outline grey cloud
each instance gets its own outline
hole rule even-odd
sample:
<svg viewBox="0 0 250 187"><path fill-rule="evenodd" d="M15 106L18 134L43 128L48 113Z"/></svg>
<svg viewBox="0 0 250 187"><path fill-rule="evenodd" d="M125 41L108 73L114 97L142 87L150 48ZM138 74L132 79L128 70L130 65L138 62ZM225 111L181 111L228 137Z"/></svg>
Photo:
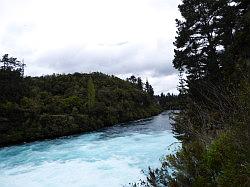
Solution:
<svg viewBox="0 0 250 187"><path fill-rule="evenodd" d="M149 26L155 22L159 22L152 31L139 34L135 31L139 30L143 32L142 28L146 31L152 29L143 23L134 23L132 29L128 30L132 34L116 34L121 31L114 28L114 37L112 40L105 36L88 40L86 36L82 38L83 32L78 36L77 34L72 37L75 32L71 31L65 21L65 31L62 31L61 37L62 41L60 41L60 37L57 38L57 33L46 33L47 29L46 25L50 28L49 19L52 17L47 17L42 14L36 14L37 3L31 4L30 0L23 0L22 2L18 0L0 0L0 19L4 24L0 24L0 47L3 53L7 53L20 59L24 59L27 66L26 71L28 75L36 75L49 74L53 72L58 73L88 72L99 71L110 74L119 75L127 75L134 74L145 78L148 74L159 91L164 87L167 89L174 89L174 84L170 85L165 85L165 81L166 76L177 74L177 71L172 67L173 49L172 41L168 38L174 39L174 18L178 15L176 7L182 1L170 0L155 0L141 1L142 5L149 8L149 13L156 16L149 20L144 20ZM86 26L91 26L96 20L90 18L90 22ZM138 15L143 16L145 12L140 12L140 6L138 7ZM24 9L27 14L31 13L29 17L21 14ZM66 16L61 18L61 16L59 21L67 18L71 19L72 17ZM122 20L126 21L127 13ZM49 4L51 1L42 1ZM157 37L163 37L163 39L159 38L157 42ZM53 37L49 37L55 35L55 41ZM84 23L80 22L79 26ZM113 25L106 25L111 27Z"/></svg>
<svg viewBox="0 0 250 187"><path fill-rule="evenodd" d="M97 45L101 46L120 46L125 45L129 43L128 41L123 41L125 42L120 42L112 44L105 44L101 43Z"/></svg>
<svg viewBox="0 0 250 187"><path fill-rule="evenodd" d="M45 74L43 69L47 69L49 73L55 72L56 73L65 73L82 72L87 73L91 72L98 71L105 73L117 75L126 75L130 76L132 74L139 76L144 77L144 82L146 77L150 78L150 82L151 82L155 90L156 94L171 92L172 93L178 93L176 89L176 85L178 84L177 71L172 67L171 58L167 58L167 55L158 55L159 51L145 52L148 50L139 45L133 45L128 47L124 47L122 50L118 50L114 49L108 52L104 48L104 51L92 51L85 48L66 48L62 50L52 51L41 55L34 63L35 67L41 67L42 74ZM150 75L147 74L150 72ZM121 76L124 78L125 76Z"/></svg>
<svg viewBox="0 0 250 187"><path fill-rule="evenodd" d="M121 45L124 45L128 43L128 41L124 42L120 42L115 44L119 46Z"/></svg>
<svg viewBox="0 0 250 187"><path fill-rule="evenodd" d="M151 72L152 76L163 76L170 75L176 73L171 63L172 59L168 56L167 51L167 45L165 48L166 50L149 50L144 46L139 44L129 45L126 43L128 45L122 44L122 48L120 45L106 48L105 46L98 50L90 50L85 47L73 47L67 48L60 50L51 51L41 55L35 62L39 66L45 66L49 69L51 69L55 72L61 73L78 72L87 72L100 71L105 73L114 74L136 74L140 75L146 72Z"/></svg>

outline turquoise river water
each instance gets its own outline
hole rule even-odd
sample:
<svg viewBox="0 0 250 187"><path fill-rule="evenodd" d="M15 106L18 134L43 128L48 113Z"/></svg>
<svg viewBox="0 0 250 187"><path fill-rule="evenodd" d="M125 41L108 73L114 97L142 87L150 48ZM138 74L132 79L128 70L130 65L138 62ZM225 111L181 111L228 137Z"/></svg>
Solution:
<svg viewBox="0 0 250 187"><path fill-rule="evenodd" d="M115 187L127 185L131 182L136 182L140 179L145 179L145 176L141 170L147 171L148 166L155 168L160 166L160 158L169 153L174 152L178 144L171 131L168 111L157 116L150 118L118 125L101 130L97 132L88 133L51 140L39 141L15 146L0 148L0 187Z"/></svg>

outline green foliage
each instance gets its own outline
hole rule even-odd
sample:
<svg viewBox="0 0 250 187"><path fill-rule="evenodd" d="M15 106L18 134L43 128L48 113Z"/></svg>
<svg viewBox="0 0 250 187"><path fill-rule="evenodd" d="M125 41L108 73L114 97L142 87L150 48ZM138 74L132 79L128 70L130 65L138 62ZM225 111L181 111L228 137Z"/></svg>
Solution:
<svg viewBox="0 0 250 187"><path fill-rule="evenodd" d="M111 76L96 72L91 74L85 74L77 73L65 75L56 75L56 74L38 77L20 77L13 82L6 83L3 91L9 92L10 87L18 85L22 82L28 90L19 95L19 99L10 99L8 93L0 104L0 146L27 141L31 141L39 139L50 138L77 133L95 130L118 123L148 117L157 114L162 111L161 107L157 103L155 99L146 92L137 86L137 82L133 83ZM23 88L16 87L18 92ZM6 72L2 69L1 75ZM136 77L134 80L138 80Z"/></svg>
<svg viewBox="0 0 250 187"><path fill-rule="evenodd" d="M175 54L175 58L173 62L175 68L185 72L187 76L187 82L189 89L189 94L198 100L199 96L198 89L195 84L201 80L209 81L213 84L222 84L226 81L234 81L239 79L232 80L232 74L240 76L243 72L237 72L237 67L238 63L235 63L239 49L235 50L234 46L239 42L238 37L243 35L242 31L245 29L244 33L248 33L249 27L244 24L244 20L247 10L247 5L246 1L230 0L209 1L199 0L183 0L183 4L179 5L179 9L184 19L176 20L178 31L178 35L174 44L176 47Z"/></svg>
<svg viewBox="0 0 250 187"><path fill-rule="evenodd" d="M143 83L140 77L138 77L137 80L137 86L139 90L143 90Z"/></svg>
<svg viewBox="0 0 250 187"><path fill-rule="evenodd" d="M25 64L22 63L15 58L11 57L8 57L8 54L5 54L0 61L0 88L1 92L0 97L0 102L11 101L16 102L20 102L21 97L25 94L26 89L24 84L22 80L23 73Z"/></svg>
<svg viewBox="0 0 250 187"><path fill-rule="evenodd" d="M163 108L166 110L177 110L181 108L181 102L180 104L181 98L180 100L180 95L176 95L168 93L166 95L162 93L160 95L157 99L158 99L159 103L162 107Z"/></svg>
<svg viewBox="0 0 250 187"><path fill-rule="evenodd" d="M174 66L180 71L181 75L186 72L187 78L185 82L180 75L181 105L182 110L174 115L173 130L178 140L182 142L182 148L174 155L169 155L163 160L161 168L154 170L149 170L147 182L143 186L231 186L250 186L249 141L249 107L250 103L249 96L250 87L248 78L250 57L249 53L250 45L249 28L250 30L249 7L249 3L244 0L224 0L214 1L192 0L183 0L181 5L179 5L179 9L184 19L177 20L178 35L174 44L177 48L175 52Z"/></svg>
<svg viewBox="0 0 250 187"><path fill-rule="evenodd" d="M91 108L94 106L95 102L95 90L92 78L91 77L88 81L87 87L88 99L88 107Z"/></svg>

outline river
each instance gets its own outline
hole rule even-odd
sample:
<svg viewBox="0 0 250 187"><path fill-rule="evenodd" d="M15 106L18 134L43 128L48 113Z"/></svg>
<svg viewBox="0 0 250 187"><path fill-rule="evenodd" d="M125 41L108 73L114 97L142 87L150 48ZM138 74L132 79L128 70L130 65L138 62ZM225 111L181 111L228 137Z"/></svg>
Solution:
<svg viewBox="0 0 250 187"><path fill-rule="evenodd" d="M146 179L141 170L147 171L148 166L154 168L160 166L160 160L165 154L172 153L178 147L175 143L177 141L172 134L168 111L154 117L142 120L121 124L95 132L72 136L64 137L52 140L39 141L20 145L2 148L0 150L0 186L3 187L94 187L117 187L127 185L131 182L136 182L140 179Z"/></svg>

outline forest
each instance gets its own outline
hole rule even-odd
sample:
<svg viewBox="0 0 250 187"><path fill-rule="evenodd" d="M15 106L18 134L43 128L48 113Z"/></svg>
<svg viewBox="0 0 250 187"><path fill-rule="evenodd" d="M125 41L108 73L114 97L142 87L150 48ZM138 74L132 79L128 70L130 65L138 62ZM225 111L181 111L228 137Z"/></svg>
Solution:
<svg viewBox="0 0 250 187"><path fill-rule="evenodd" d="M159 187L165 186L172 187L240 186L245 187L250 186L249 114L250 96L249 74L250 60L250 23L249 0L182 0L178 8L182 18L176 19L177 32L174 43L175 48L174 53L173 66L179 73L179 95L165 94L155 95L154 90L147 80L144 84L140 77L131 76L125 80L98 72L90 73L56 74L33 77L24 75L25 64L15 58L4 54L0 62L0 147L20 143L53 138L96 130L116 124L149 117L158 114L164 110L173 110L171 117L173 134L181 145L175 153L163 157L160 168L149 168L146 172L146 179L132 186Z"/></svg>
<svg viewBox="0 0 250 187"><path fill-rule="evenodd" d="M140 77L131 76L125 80L112 76L97 72L87 74L81 73L67 74L56 74L37 77L24 76L24 72L25 64L6 54L1 58L0 79L0 88L1 92L0 99L0 145L3 146L17 143L28 142L36 140L51 138L96 130L119 123L127 122L133 120L149 117L158 114L166 108L166 103L170 103L173 105L173 100L176 101L176 96L170 95L159 98L154 95L154 91L149 82L143 83ZM169 99L174 98L169 102L165 99Z"/></svg>
<svg viewBox="0 0 250 187"><path fill-rule="evenodd" d="M182 4L178 7L183 18L176 20L177 30L177 36L174 44L176 48L173 63L174 67L180 71L180 95L181 108L180 112L173 115L173 130L177 138L182 144L181 148L174 154L166 156L163 160L161 168L155 169L149 169L147 180L138 185L147 186L168 186L172 187L193 186L250 186L249 141L249 95L250 91L249 80L250 50L250 22L249 1L245 0L223 0L215 1L193 0L182 0Z"/></svg>

